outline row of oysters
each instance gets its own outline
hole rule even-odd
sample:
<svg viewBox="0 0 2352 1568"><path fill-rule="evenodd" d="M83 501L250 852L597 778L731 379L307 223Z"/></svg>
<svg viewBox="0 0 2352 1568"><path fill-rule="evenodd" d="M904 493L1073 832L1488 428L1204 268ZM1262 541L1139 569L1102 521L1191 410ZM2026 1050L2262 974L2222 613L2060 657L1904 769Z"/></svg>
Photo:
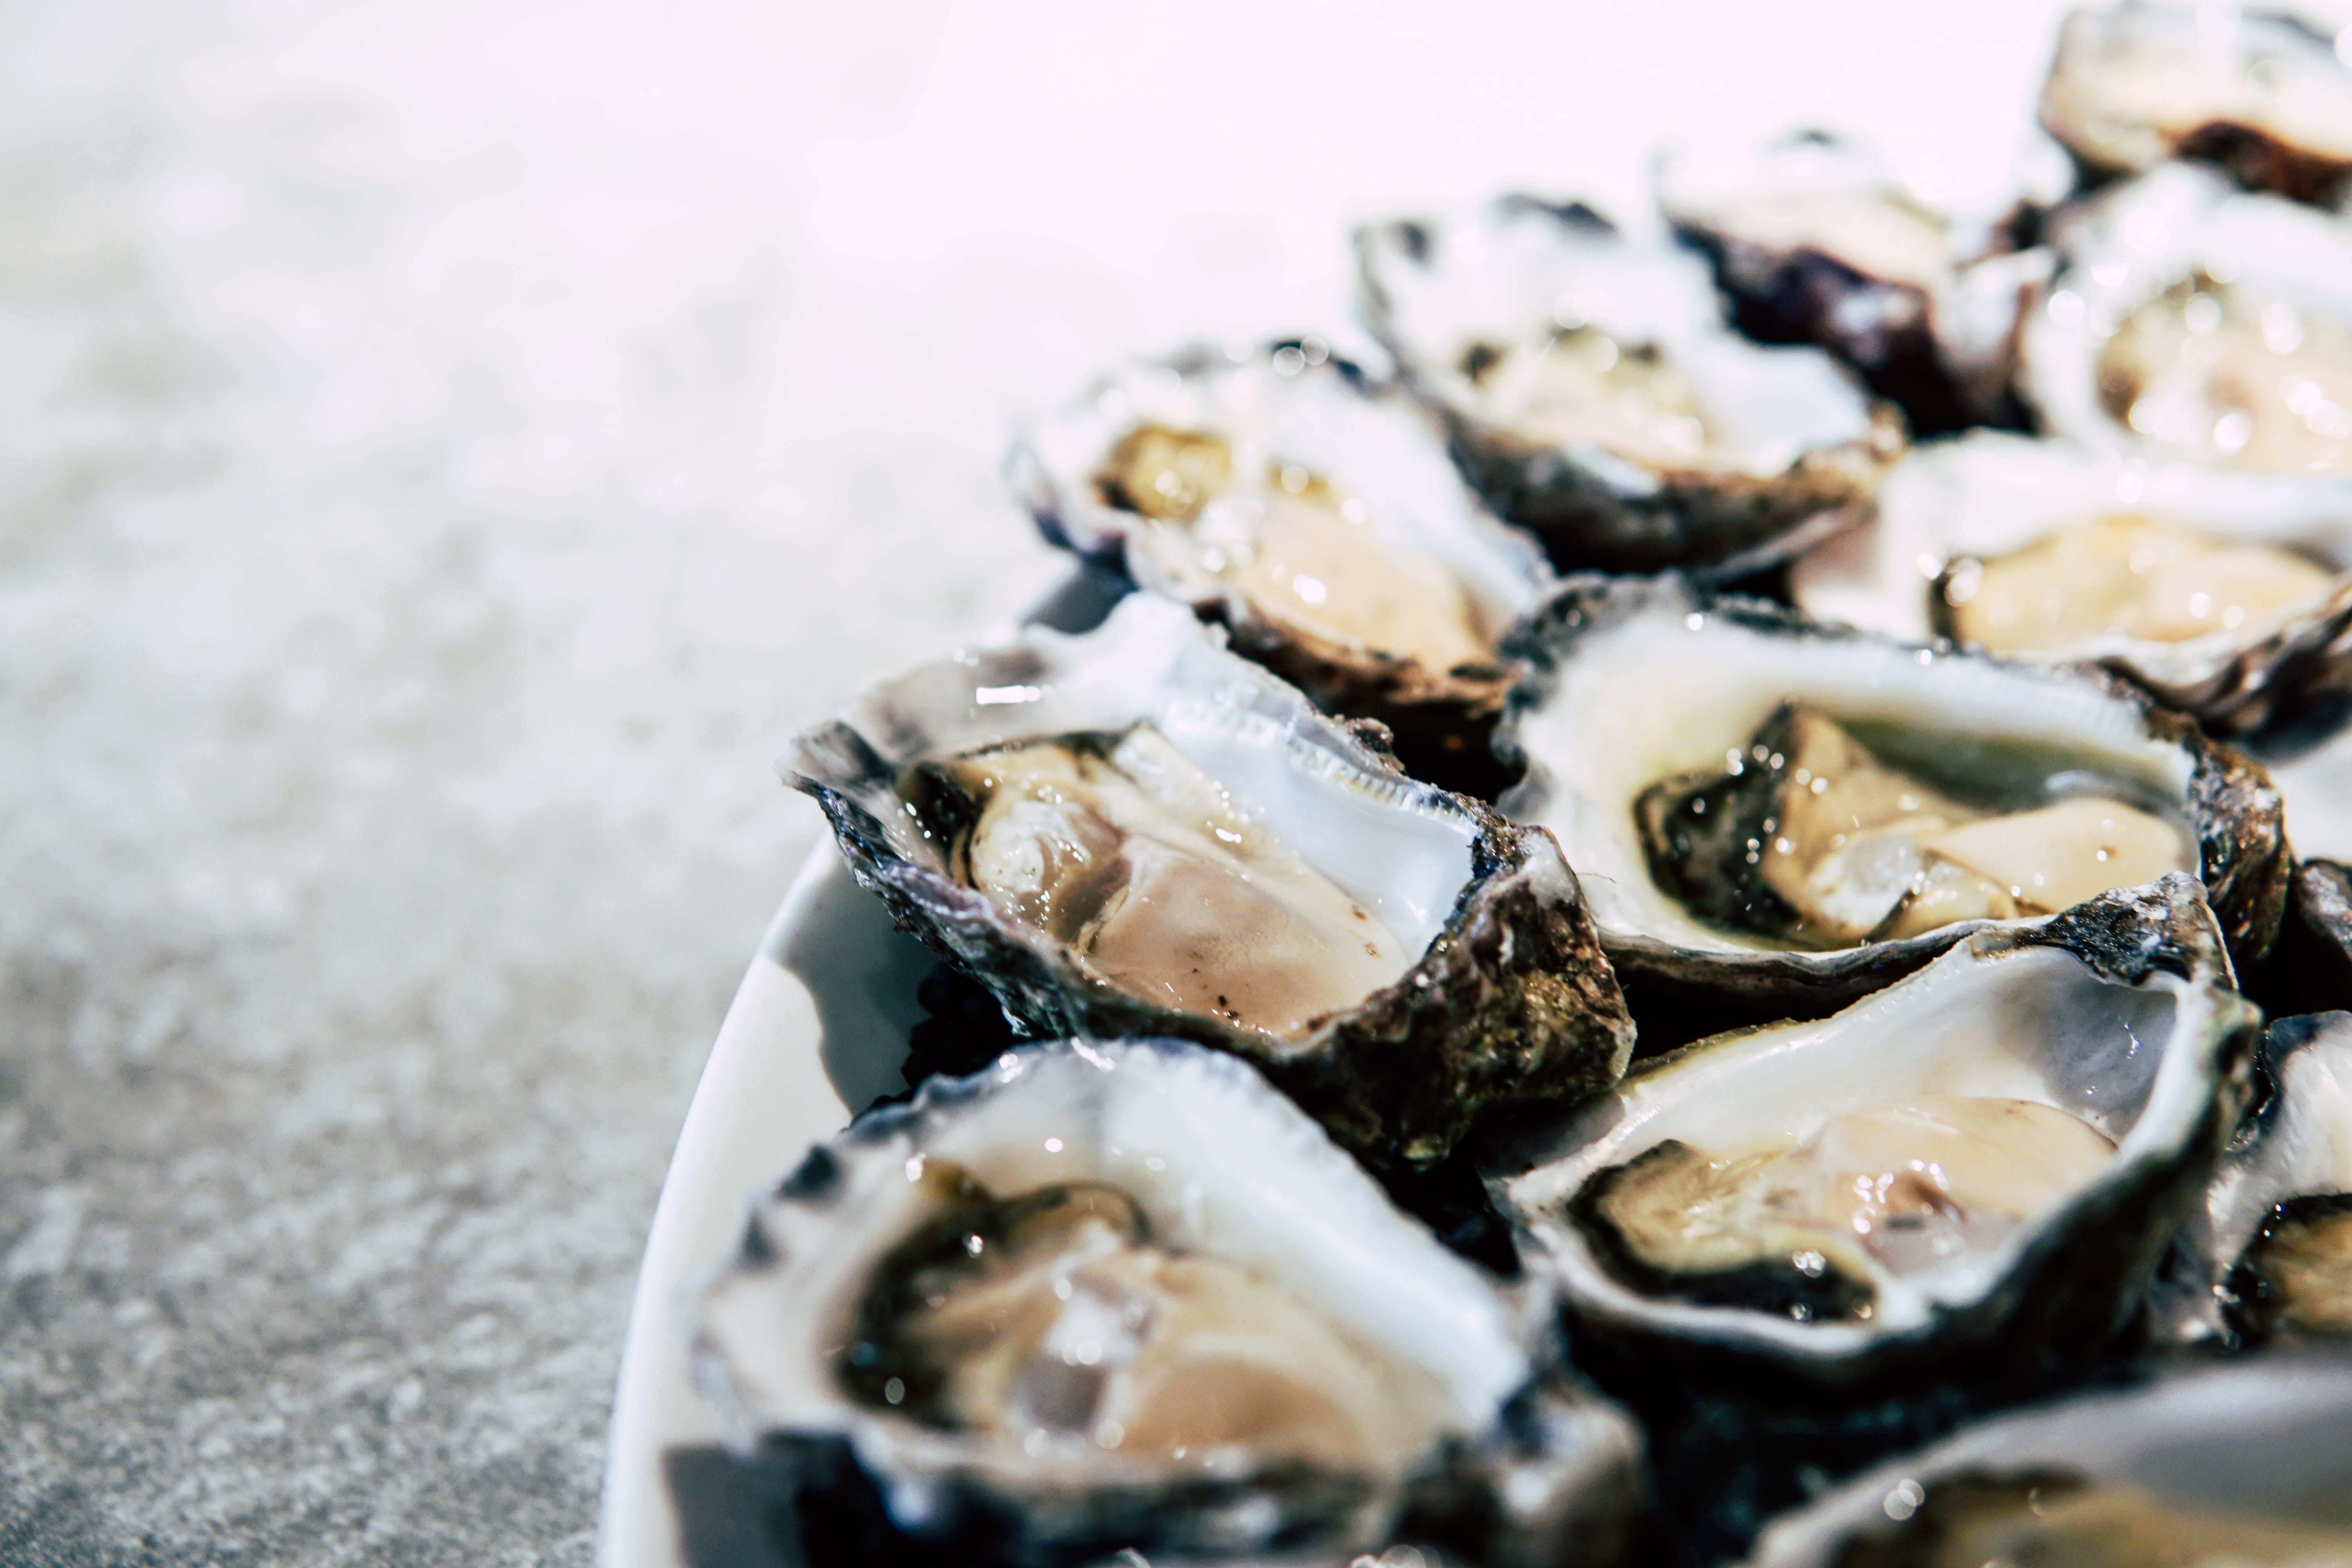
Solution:
<svg viewBox="0 0 2352 1568"><path fill-rule="evenodd" d="M2073 184L1981 220L1927 205L1863 149L1821 135L1660 163L1670 242L1633 238L1583 205L1524 199L1360 234L1365 320L1395 364L1376 380L1312 338L1134 366L1026 434L1011 466L1020 496L1089 574L1043 626L890 679L795 743L788 771L824 807L856 879L998 1010L929 1028L910 1100L868 1110L754 1204L740 1249L700 1299L697 1371L782 1499L746 1527L813 1557L852 1561L1566 1563L2345 1563L2352 1531L2352 226L2329 207L2352 171L2352 79L2332 41L2287 20L2128 5L2069 18L2042 102Z"/></svg>

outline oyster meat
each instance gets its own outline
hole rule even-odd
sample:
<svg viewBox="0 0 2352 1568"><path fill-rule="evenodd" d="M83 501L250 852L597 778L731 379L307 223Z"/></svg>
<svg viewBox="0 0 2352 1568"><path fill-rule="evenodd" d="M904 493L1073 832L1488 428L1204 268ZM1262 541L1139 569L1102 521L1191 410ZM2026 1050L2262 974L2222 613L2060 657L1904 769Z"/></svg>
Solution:
<svg viewBox="0 0 2352 1568"><path fill-rule="evenodd" d="M1734 574L1768 564L1858 520L1904 440L1899 416L1873 404L1850 375L1816 348L1757 346L1730 331L1702 262L1680 247L1630 239L1588 208L1513 197L1458 223L1399 222L1368 228L1358 236L1366 318L1411 388L1444 420L1457 460L1503 516L1535 531L1558 564L1628 571L1682 565Z"/></svg>
<svg viewBox="0 0 2352 1568"><path fill-rule="evenodd" d="M1389 724L1401 757L1417 775L1492 790L1487 737L1511 678L1495 652L1499 634L1539 598L1551 575L1535 542L1493 518L1448 462L1442 437L1417 405L1378 389L1310 338L1240 357L1202 350L1118 374L1025 434L1008 464L1013 484L1050 538L1092 559L1115 558L1141 586L1181 600L1230 626L1234 647L1297 684L1329 711Z"/></svg>
<svg viewBox="0 0 2352 1568"><path fill-rule="evenodd" d="M736 1439L855 1476L897 1535L980 1562L1068 1563L1114 1554L1372 1549L1403 1532L1492 1563L1552 1562L1570 1537L1612 1555L1640 1505L1637 1438L1624 1417L1542 1366L1539 1318L1402 1215L1317 1127L1238 1059L1178 1041L1064 1042L1013 1051L969 1079L932 1079L909 1104L870 1110L755 1203L740 1249L701 1297L696 1348L698 1380L731 1418Z"/></svg>
<svg viewBox="0 0 2352 1568"><path fill-rule="evenodd" d="M883 685L843 717L802 737L788 763L794 781L824 805L854 869L908 927L983 983L1026 1033L1176 1034L1248 1057L1367 1161L1390 1169L1441 1160L1479 1116L1500 1107L1574 1098L1614 1079L1630 1054L1632 1027L1568 867L1549 837L1513 826L1477 802L1416 783L1271 674L1230 654L1182 605L1137 594L1094 632L1072 637L1034 627L1012 647L960 655Z"/></svg>
<svg viewBox="0 0 2352 1568"><path fill-rule="evenodd" d="M1876 1467L1768 1526L1748 1560L1749 1568L1980 1568L1987 1563L2116 1568L2331 1568L2352 1560L2352 1363L2274 1354L2171 1371L2137 1388L2089 1394L1983 1422L1923 1451Z"/></svg>
<svg viewBox="0 0 2352 1568"><path fill-rule="evenodd" d="M2334 43L2296 18L2228 6L2128 4L2076 9L2066 20L2040 106L2042 125L2069 149L2092 179L2143 173L2175 158L2213 163L2250 186L2307 201L2329 201L2340 194L2352 163L2352 79Z"/></svg>
<svg viewBox="0 0 2352 1568"><path fill-rule="evenodd" d="M1870 150L1824 132L1804 132L1754 147L1685 149L1662 159L1657 177L1659 205L1678 236L1707 257L1741 331L1763 342L1820 345L1853 368L1874 392L1901 406L1915 436L2018 418L2007 385L2022 309L2051 271L2049 251L2015 243L2023 213L2017 197L1989 221L1930 203Z"/></svg>
<svg viewBox="0 0 2352 1568"><path fill-rule="evenodd" d="M2258 503L2259 513L2343 516L2352 510L2352 225L2275 197L2242 194L2211 171L2170 164L2083 203L2052 226L2062 266L2043 303L2030 314L2021 342L2021 388L2050 432L2095 447L2154 461L2191 463L2265 480L2280 493Z"/></svg>
<svg viewBox="0 0 2352 1568"><path fill-rule="evenodd" d="M1638 994L1702 999L1747 1019L1817 1016L1925 963L1980 922L2038 919L2111 887L2137 885L2176 869L2202 875L2232 951L2250 960L2267 951L2279 924L2288 871L2276 796L2259 767L2121 684L2074 668L2040 668L1830 630L1755 601L1711 597L1672 577L1647 582L1571 581L1519 643L1538 671L1516 698L1503 737L1526 753L1530 775L1503 804L1515 816L1549 827L1583 875L1601 942Z"/></svg>
<svg viewBox="0 0 2352 1568"><path fill-rule="evenodd" d="M2247 734L2292 719L2352 677L2352 505L2257 475L2182 462L2144 463L2062 442L1979 432L1916 448L1887 482L1875 521L1807 554L1790 570L1793 600L1812 616L1922 642L1938 636L2007 657L2043 662L2098 661L2223 734Z"/></svg>
<svg viewBox="0 0 2352 1568"><path fill-rule="evenodd" d="M1734 1032L1640 1064L1618 1086L1559 1126L1497 1157L1493 1188L1582 1330L1705 1368L1744 1366L1852 1389L1967 1358L2032 1358L2097 1348L2126 1324L2179 1222L2192 1210L2249 1096L2251 1054L2261 1015L2236 994L2218 932L2193 879L2175 874L2148 888L2103 895L2035 929L1980 930L1920 972L1828 1019Z"/></svg>

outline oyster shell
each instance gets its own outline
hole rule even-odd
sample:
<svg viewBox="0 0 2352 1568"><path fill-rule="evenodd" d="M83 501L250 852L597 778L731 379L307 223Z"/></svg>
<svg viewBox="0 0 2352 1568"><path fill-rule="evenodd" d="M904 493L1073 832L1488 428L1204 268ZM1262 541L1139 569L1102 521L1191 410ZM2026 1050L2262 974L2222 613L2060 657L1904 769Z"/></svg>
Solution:
<svg viewBox="0 0 2352 1568"><path fill-rule="evenodd" d="M2105 894L2035 929L1979 930L1923 970L1829 1019L1734 1032L1643 1063L1556 1131L1507 1156L1493 1179L1498 1203L1522 1229L1528 1268L1554 1278L1580 1331L1717 1373L1735 1365L1846 1389L1967 1363L2015 1365L2106 1343L2129 1319L2174 1231L2193 1209L2246 1102L2259 1012L2236 994L2218 931L2193 879L2179 875L2145 889Z"/></svg>
<svg viewBox="0 0 2352 1568"><path fill-rule="evenodd" d="M2066 19L2040 106L2042 125L2070 150L2091 179L2143 173L2177 157L2216 163L2245 184L2305 201L2332 201L2352 170L2352 79L2331 41L2292 16L2208 5L2180 7L2134 3L2074 10Z"/></svg>
<svg viewBox="0 0 2352 1568"><path fill-rule="evenodd" d="M2352 513L2352 224L2275 197L2241 194L2212 171L2170 164L2081 204L2052 226L2062 266L2042 305L2029 315L2021 343L2021 388L2050 432L2099 448L2155 460L2189 462L2264 478L2285 493L2264 503L2265 513Z"/></svg>
<svg viewBox="0 0 2352 1568"><path fill-rule="evenodd" d="M737 1448L778 1451L872 1493L893 1531L972 1562L1076 1563L1126 1551L1176 1554L1370 1547L1416 1532L1489 1563L1552 1563L1570 1538L1612 1551L1640 1507L1637 1435L1614 1410L1544 1370L1528 1347L1540 1331L1535 1316L1389 1204L1377 1186L1306 1117L1239 1060L1178 1041L1062 1042L1013 1051L967 1079L931 1079L908 1104L869 1110L755 1201L740 1247L698 1302L697 1382L729 1415Z"/></svg>
<svg viewBox="0 0 2352 1568"><path fill-rule="evenodd" d="M1328 711L1385 722L1410 773L1490 795L1496 787L1488 738L1512 677L1495 651L1500 634L1542 595L1552 576L1534 542L1493 518L1449 463L1441 437L1417 405L1370 387L1357 370L1311 338L1240 358L1204 349L1118 373L1024 435L1007 467L1013 487L1050 539L1093 560L1117 559L1141 586L1182 601L1230 627L1233 647L1300 687Z"/></svg>
<svg viewBox="0 0 2352 1568"><path fill-rule="evenodd" d="M1515 642L1538 671L1515 697L1499 742L1525 752L1530 776L1502 803L1514 817L1549 826L1580 871L1601 943L1633 998L1706 1003L1731 1020L1818 1016L1919 966L1984 921L2037 918L2110 885L2134 885L2176 867L2200 872L2231 951L2246 962L2266 952L2278 928L2289 869L2276 795L2260 767L2112 678L2072 667L2039 668L1823 628L1769 604L1709 595L1671 577L1640 582L1573 579Z"/></svg>
<svg viewBox="0 0 2352 1568"><path fill-rule="evenodd" d="M2236 1137L2208 1190L2203 1211L2184 1234L2153 1300L2161 1333L2178 1342L2258 1342L2274 1337L2352 1336L2352 1013L2339 1011L2283 1018L2267 1028L2261 1058L2269 1093Z"/></svg>
<svg viewBox="0 0 2352 1568"><path fill-rule="evenodd" d="M2008 384L2021 311L2050 272L2053 258L2044 247L2014 246L2010 223L1973 221L1924 201L1889 165L1862 146L1823 132L1803 132L1753 147L1686 149L1662 159L1657 176L1658 203L1678 236L1707 257L1740 331L1765 342L1814 344L1838 356L1876 394L1900 405L1915 436L2018 418Z"/></svg>
<svg viewBox="0 0 2352 1568"><path fill-rule="evenodd" d="M1914 641L1945 637L2007 657L2042 662L2098 661L2223 735L2249 734L2352 680L2352 505L2259 476L2183 463L2146 464L2063 442L1981 432L1915 448L1882 490L1876 521L1811 552L1790 567L1791 597L1810 616Z"/></svg>
<svg viewBox="0 0 2352 1568"><path fill-rule="evenodd" d="M1983 1423L1927 1449L1879 1466L1768 1527L1748 1560L1750 1568L1811 1568L1866 1564L1885 1568L1978 1568L1984 1563L2250 1565L2315 1568L2352 1559L2352 1363L2275 1354L2174 1372L2137 1389L2094 1393Z"/></svg>
<svg viewBox="0 0 2352 1568"><path fill-rule="evenodd" d="M1858 519L1904 441L1899 416L1872 403L1842 368L1815 348L1759 347L1729 331L1703 263L1677 247L1632 240L1584 205L1556 206L1520 195L1450 224L1407 221L1371 226L1358 235L1366 322L1395 358L1406 384L1444 418L1457 461L1502 515L1537 533L1557 564L1633 572L1683 564L1733 574L1770 563Z"/></svg>
<svg viewBox="0 0 2352 1568"><path fill-rule="evenodd" d="M1247 1057L1359 1155L1386 1170L1433 1164L1490 1109L1580 1097L1616 1078L1631 1052L1632 1026L1569 868L1548 836L1513 826L1477 802L1416 783L1288 686L1230 652L1181 605L1137 594L1084 637L1031 628L1011 646L957 655L882 685L835 721L803 734L785 764L793 782L820 800L856 876L909 928L989 987L1026 1034L1178 1035Z"/></svg>

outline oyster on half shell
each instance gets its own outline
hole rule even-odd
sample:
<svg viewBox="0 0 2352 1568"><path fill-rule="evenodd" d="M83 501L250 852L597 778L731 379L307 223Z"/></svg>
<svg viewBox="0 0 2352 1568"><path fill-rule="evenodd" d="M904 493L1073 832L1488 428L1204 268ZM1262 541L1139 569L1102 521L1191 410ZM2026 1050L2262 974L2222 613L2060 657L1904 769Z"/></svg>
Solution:
<svg viewBox="0 0 2352 1568"><path fill-rule="evenodd" d="M1475 801L1417 783L1272 674L1223 650L1220 636L1171 600L1136 594L1094 632L1072 637L1033 627L1009 647L959 654L880 685L836 721L803 734L785 764L794 784L818 798L859 881L883 897L901 923L986 985L1025 1034L1177 1035L1240 1054L1255 1063L1360 1156L1385 1169L1433 1164L1489 1110L1577 1097L1614 1079L1631 1053L1632 1026L1570 869L1548 835L1515 826Z"/></svg>
<svg viewBox="0 0 2352 1568"><path fill-rule="evenodd" d="M2041 103L2041 121L2094 179L2146 172L2176 158L2216 163L2245 184L2305 201L2327 201L2340 195L2352 164L2352 77L2331 42L2292 16L2227 6L2128 4L2077 9L2067 17Z"/></svg>
<svg viewBox="0 0 2352 1568"><path fill-rule="evenodd" d="M1740 331L1765 342L1817 344L1853 368L1874 392L1902 407L1915 436L2017 418L2008 384L2021 311L2052 268L2047 249L2015 245L2010 212L1969 217L1925 199L1886 163L1860 144L1814 130L1753 146L1689 148L1662 158L1656 178L1659 205L1677 236L1706 255Z"/></svg>
<svg viewBox="0 0 2352 1568"><path fill-rule="evenodd" d="M2072 1568L2326 1568L2352 1560L2352 1362L2300 1355L2265 1355L2174 1371L2136 1388L2096 1392L1981 1423L1927 1449L1878 1466L1767 1527L1748 1561L1749 1568L1981 1568L1986 1563L2068 1564Z"/></svg>
<svg viewBox="0 0 2352 1568"><path fill-rule="evenodd" d="M1554 1563L1572 1542L1595 1563L1618 1562L1641 1501L1638 1436L1625 1417L1545 1367L1541 1315L1444 1248L1292 1105L1236 1058L1178 1041L1059 1042L1010 1052L970 1079L931 1079L908 1104L869 1110L753 1203L740 1246L700 1297L695 1342L698 1382L729 1416L738 1450L780 1450L844 1490L869 1494L889 1532L960 1562L1061 1564L1137 1552L1175 1557L1286 1550L1375 1550L1402 1532L1497 1565Z"/></svg>
<svg viewBox="0 0 2352 1568"><path fill-rule="evenodd" d="M1810 552L1790 567L1791 597L1810 616L1916 641L1944 637L2008 658L2042 662L2096 661L2195 716L2214 734L2246 734L2292 716L2352 680L2352 499L2274 483L2270 477L2186 463L2146 463L2063 442L1980 432L1915 448L1883 488L1876 521Z"/></svg>
<svg viewBox="0 0 2352 1568"><path fill-rule="evenodd" d="M1413 774L1489 796L1497 786L1488 739L1512 677L1496 652L1499 635L1548 589L1552 574L1534 542L1492 517L1450 463L1440 434L1415 404L1377 388L1311 338L1235 358L1205 349L1120 372L1024 434L1007 466L1013 487L1049 538L1091 559L1115 558L1141 586L1181 600L1231 628L1232 647L1297 684L1328 711L1388 724L1400 758Z"/></svg>
<svg viewBox="0 0 2352 1568"><path fill-rule="evenodd" d="M2242 962L2260 957L2277 932L2289 868L2276 794L2259 766L2111 677L2074 667L2036 668L1829 629L1759 601L1711 596L1670 576L1645 581L1573 579L1514 642L1537 671L1515 697L1499 742L1525 753L1529 777L1502 802L1514 817L1549 827L1580 870L1603 948L1633 994L1713 1005L1728 1020L1818 1016L1922 964L1981 923L2038 919L2112 886L2136 885L2178 868L2201 875L2231 951Z"/></svg>
<svg viewBox="0 0 2352 1568"><path fill-rule="evenodd" d="M2096 1349L2126 1325L2176 1228L2191 1213L2247 1100L2259 1012L2236 994L2218 931L2193 879L2175 875L2147 888L2105 894L2035 929L1979 930L1918 973L1826 1019L1733 1032L1640 1064L1613 1089L1498 1162L1490 1179L1498 1202L1528 1239L1528 1267L1555 1279L1580 1331L1717 1372L1736 1365L1849 1389L1886 1377Z"/></svg>
<svg viewBox="0 0 2352 1568"><path fill-rule="evenodd" d="M1500 513L1535 532L1560 566L1641 572L1678 565L1736 574L1769 564L1858 520L1904 439L1899 415L1874 404L1848 374L1817 348L1758 346L1729 329L1703 262L1677 246L1630 239L1591 209L1513 196L1451 224L1402 220L1359 233L1364 314L1412 390L1444 419L1456 459Z"/></svg>

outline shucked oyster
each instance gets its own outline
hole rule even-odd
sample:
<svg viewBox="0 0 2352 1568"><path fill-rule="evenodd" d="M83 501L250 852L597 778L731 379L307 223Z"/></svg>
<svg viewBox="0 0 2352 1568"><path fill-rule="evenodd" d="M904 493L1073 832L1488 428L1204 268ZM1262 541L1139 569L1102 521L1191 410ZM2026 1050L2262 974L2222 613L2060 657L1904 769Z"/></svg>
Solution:
<svg viewBox="0 0 2352 1568"><path fill-rule="evenodd" d="M2016 417L2007 386L2021 310L2052 267L2047 249L2015 247L2001 213L1971 217L1930 203L1865 148L1822 132L1806 132L1755 147L1689 149L1662 159L1657 178L1659 205L1679 236L1706 255L1742 331L1763 342L1814 343L1850 364L1874 392L1901 405L1916 436Z"/></svg>
<svg viewBox="0 0 2352 1568"><path fill-rule="evenodd" d="M2042 122L2095 178L2143 173L2177 157L2217 163L2244 184L2305 201L2326 201L2338 195L2352 166L2352 78L2331 42L2294 18L2218 5L2180 6L2130 3L2077 10L2067 18L2041 104Z"/></svg>
<svg viewBox="0 0 2352 1568"><path fill-rule="evenodd" d="M1556 563L1625 571L1683 565L1738 572L1766 564L1858 519L1904 440L1898 416L1874 406L1847 374L1815 348L1759 347L1729 330L1703 264L1677 247L1631 240L1589 209L1511 197L1458 224L1391 223L1359 233L1365 315L1412 390L1444 419L1457 460L1499 511L1539 535Z"/></svg>
<svg viewBox="0 0 2352 1568"><path fill-rule="evenodd" d="M2352 1337L2352 1013L2337 1012L2284 1018L2269 1026L2261 1056L2269 1094L2236 1137L2208 1192L2203 1211L2184 1233L2154 1301L2162 1331L2181 1342Z"/></svg>
<svg viewBox="0 0 2352 1568"><path fill-rule="evenodd" d="M1615 1562L1640 1500L1636 1436L1623 1416L1539 1368L1528 1351L1538 1326L1497 1288L1405 1215L1307 1119L1240 1061L1178 1041L1066 1042L1011 1052L971 1079L930 1080L910 1104L867 1112L755 1203L740 1249L700 1301L697 1379L732 1417L738 1445L765 1444L873 1495L889 1530L971 1563L1071 1563L1135 1550L1150 1555L1377 1547L1402 1532L1502 1564L1556 1563L1571 1542L1583 1561Z"/></svg>
<svg viewBox="0 0 2352 1568"><path fill-rule="evenodd" d="M2228 942L2245 960L2265 952L2277 930L2288 868L2276 796L2259 767L2120 683L2088 670L2029 667L1824 629L1768 604L1707 597L1672 577L1640 583L1572 579L1517 643L1539 672L1515 699L1503 740L1526 752L1530 777L1503 803L1515 816L1549 827L1580 870L1603 947L1634 994L1704 1001L1746 1018L1817 1016L1921 964L1979 923L2039 918L2103 890L2183 869L2201 875Z"/></svg>
<svg viewBox="0 0 2352 1568"><path fill-rule="evenodd" d="M2219 933L2192 879L2174 875L2149 888L2103 895L2033 930L1979 931L1925 969L1828 1019L1727 1034L1648 1062L1497 1172L1496 1196L1534 1246L1530 1266L1558 1278L1569 1310L1591 1334L1639 1341L1689 1361L1738 1360L1843 1386L1961 1357L2034 1358L2098 1346L2124 1325L2179 1223L2192 1210L2247 1098L2258 1011L2235 994Z"/></svg>
<svg viewBox="0 0 2352 1568"><path fill-rule="evenodd" d="M1491 795L1489 732L1511 679L1495 652L1499 634L1539 598L1551 575L1534 542L1493 518L1448 462L1441 437L1416 405L1367 387L1360 374L1311 338L1240 359L1204 351L1115 375L1062 414L1036 425L1015 448L1009 473L1048 537L1091 558L1115 556L1142 586L1181 600L1230 626L1234 647L1297 684L1328 711L1386 722L1413 774Z"/></svg>
<svg viewBox="0 0 2352 1568"><path fill-rule="evenodd" d="M2046 662L2097 660L2226 735L2252 732L2352 679L2352 497L2326 497L2261 476L2186 463L2142 463L2073 445L1981 432L1916 448L1886 483L1875 521L1807 554L1790 572L1795 603L1811 616L1919 642L1940 637L2007 657Z"/></svg>
<svg viewBox="0 0 2352 1568"><path fill-rule="evenodd" d="M1028 1034L1179 1035L1248 1057L1360 1155L1385 1168L1434 1163L1490 1108L1574 1098L1613 1079L1631 1052L1631 1025L1566 863L1547 836L1515 827L1476 802L1416 783L1168 600L1137 594L1082 637L1032 629L1012 647L955 656L882 685L843 716L800 737L788 762L793 779L824 805L856 875L933 948L971 971Z"/></svg>
<svg viewBox="0 0 2352 1568"><path fill-rule="evenodd" d="M1982 1568L1985 1563L2066 1565L2070 1568L2334 1568L2352 1560L2352 1363L2277 1354L2176 1372L2137 1389L2095 1393L1981 1424L1927 1450L1879 1466L1770 1525L1758 1542L1748 1568Z"/></svg>
<svg viewBox="0 0 2352 1568"><path fill-rule="evenodd" d="M2030 315L2021 343L2021 387L2053 434L2144 459L2193 463L2264 478L2282 491L2262 512L2344 515L2352 509L2352 224L2273 197L2243 195L2210 171L2172 164L2084 203L2053 229L2063 265L2042 306Z"/></svg>

